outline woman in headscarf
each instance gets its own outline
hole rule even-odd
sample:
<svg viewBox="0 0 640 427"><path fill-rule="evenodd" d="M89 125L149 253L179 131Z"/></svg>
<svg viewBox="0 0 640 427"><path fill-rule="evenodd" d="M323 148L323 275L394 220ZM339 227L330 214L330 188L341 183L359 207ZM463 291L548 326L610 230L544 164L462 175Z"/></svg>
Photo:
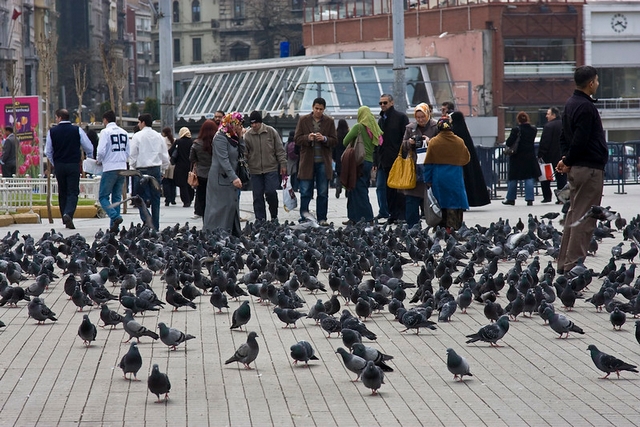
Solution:
<svg viewBox="0 0 640 427"><path fill-rule="evenodd" d="M240 235L239 201L238 192L242 187L242 182L237 174L239 156L243 154L245 149L243 137L243 114L236 112L226 114L213 140L213 155L208 177L205 213L203 226L204 230L224 229L236 237Z"/></svg>
<svg viewBox="0 0 640 427"><path fill-rule="evenodd" d="M438 133L437 122L431 116L431 109L429 105L425 103L420 103L415 107L414 112L415 121L407 125L403 139L403 155L411 155L415 164L417 160L417 149L427 147L428 141ZM421 173L422 169L416 164L417 183L415 188L408 190L403 190L405 197L405 219L407 223L407 227L411 228L420 223L420 207L424 201L425 188Z"/></svg>
<svg viewBox="0 0 640 427"><path fill-rule="evenodd" d="M194 190L188 183L188 174L191 168L191 163L189 159L192 144L191 133L189 129L183 126L179 131L179 138L175 144L175 150L171 157L172 162L175 166L174 173L174 180L176 185L180 190L180 197L184 207L190 207L194 196Z"/></svg>
<svg viewBox="0 0 640 427"><path fill-rule="evenodd" d="M189 159L196 167L196 173L198 181L198 185L195 191L194 215L191 219L201 219L204 215L206 204L206 199L208 176L212 158L212 141L218 129L217 123L212 120L205 120L201 127L198 135L191 148Z"/></svg>
<svg viewBox="0 0 640 427"><path fill-rule="evenodd" d="M536 158L534 144L537 133L537 128L530 123L528 114L521 110L517 115L516 119L518 123L511 131L506 143L509 147L513 146L519 138L517 151L509 157L508 182L506 199L501 203L505 205L515 205L515 200L517 196L517 185L519 180L524 180L525 190L525 199L528 206L533 205L534 197L534 189L535 181L540 174L540 168Z"/></svg>
<svg viewBox="0 0 640 427"><path fill-rule="evenodd" d="M172 164L164 171L162 179L162 190L165 200L165 206L169 206L170 204L175 205L176 187L174 179L173 180L175 166ZM161 133L164 138L168 151L170 159L175 149L175 141L172 130L170 127L163 128Z"/></svg>
<svg viewBox="0 0 640 427"><path fill-rule="evenodd" d="M382 138L383 133L378 124L369 107L363 106L358 109L357 122L351 129L344 138L343 145L348 146L351 142L356 140L359 134L362 136L365 152L364 161L362 165L357 166L355 187L347 192L347 208L348 220L343 224L348 225L352 225L362 220L368 222L373 221L373 212L369 197L369 187L371 172L373 164L373 152L375 147L379 145Z"/></svg>
<svg viewBox="0 0 640 427"><path fill-rule="evenodd" d="M424 164L424 182L427 187L431 187L434 195L442 210L442 220L439 226L446 227L447 231L460 229L463 219L463 211L469 209L469 204L465 188L463 173L463 168L470 160L470 154L465 145L464 140L454 134L452 130L451 118L445 116L438 120L437 125L439 133L429 141L428 147Z"/></svg>

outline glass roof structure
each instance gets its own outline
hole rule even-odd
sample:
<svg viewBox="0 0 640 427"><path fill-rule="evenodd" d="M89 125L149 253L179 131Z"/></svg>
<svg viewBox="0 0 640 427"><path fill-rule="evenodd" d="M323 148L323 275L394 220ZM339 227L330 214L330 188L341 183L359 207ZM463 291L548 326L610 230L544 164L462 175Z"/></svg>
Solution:
<svg viewBox="0 0 640 427"><path fill-rule="evenodd" d="M322 97L328 102L326 112L335 118L355 116L358 108L364 104L377 110L380 94L393 92L393 59L390 54L377 52L352 52L322 56L310 56L209 64L178 67L173 70L178 102L177 117L187 119L211 118L215 110L249 112L255 109L274 116L305 114L311 111L313 98ZM438 57L406 58L407 103L410 112L419 102L429 102L438 106L441 102L454 99L454 84L450 80L447 59Z"/></svg>

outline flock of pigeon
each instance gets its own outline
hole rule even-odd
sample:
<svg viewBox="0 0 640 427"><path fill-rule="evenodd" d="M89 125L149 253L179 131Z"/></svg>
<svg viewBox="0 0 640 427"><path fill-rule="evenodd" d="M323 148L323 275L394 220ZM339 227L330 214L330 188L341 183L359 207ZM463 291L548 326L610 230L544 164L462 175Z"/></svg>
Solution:
<svg viewBox="0 0 640 427"><path fill-rule="evenodd" d="M501 219L487 226L463 227L449 235L444 229L424 230L363 224L342 228L322 227L312 220L302 226L287 223L265 222L248 223L239 239L221 231L207 232L179 224L157 232L142 225L98 232L91 244L78 234L65 237L52 229L37 240L29 235L10 233L0 240L0 308L26 307L28 315L39 324L59 318L43 301L47 293L64 292L81 313L85 307L100 307L99 327L122 327L131 342L119 365L125 379L136 380L144 361L137 346L141 338L159 340L171 350L196 337L160 321L156 333L135 320L147 312L172 309L197 310L200 300L208 297L214 311L230 310L229 300L241 301L233 312L231 328L248 331L246 342L239 346L225 364L237 362L249 370L259 355L258 333L248 330L252 315L251 297L255 307L265 307L282 322L284 328L296 328L300 319L310 331L323 331L328 338L339 335L344 345L336 350L345 367L375 395L382 386L386 376L393 372L393 357L369 345L379 339L367 319L388 314L399 324L399 333L447 328L447 323L470 310L481 310L487 318L487 325L466 335L466 344L481 342L497 347L520 316L537 316L560 337L586 333L566 315L581 297L594 306L594 311L607 310L612 327L620 329L628 318L640 315L640 278L635 278L640 216L628 223L605 208L594 207L591 216L600 219L589 251L596 253L599 240L621 235L624 240L612 248L610 261L600 273L586 267L583 262L559 276L550 261L543 269L538 255L557 256L562 233L552 225L553 213L539 219L532 216L514 225ZM606 374L638 371L636 366L605 353L592 344L587 348L596 367ZM154 363L146 384L159 401L167 400L172 386L167 375ZM459 349L447 348L446 366L456 381L472 375L470 365ZM293 363L307 366L320 360L310 342L302 339L290 346ZM96 341L99 329L85 312L79 319L78 336L88 348ZM407 266L421 267L415 281L404 281ZM498 263L512 261L513 266L506 272L498 272ZM640 344L640 320L636 320L636 338Z"/></svg>

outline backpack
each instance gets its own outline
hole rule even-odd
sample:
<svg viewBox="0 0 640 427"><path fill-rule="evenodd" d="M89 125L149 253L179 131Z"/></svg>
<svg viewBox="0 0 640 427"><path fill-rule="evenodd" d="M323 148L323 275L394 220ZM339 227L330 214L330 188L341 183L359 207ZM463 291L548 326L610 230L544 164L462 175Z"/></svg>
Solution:
<svg viewBox="0 0 640 427"><path fill-rule="evenodd" d="M293 160L298 160L299 158L299 153L298 148L295 143L295 141L289 141L287 144L286 148L287 154L288 159Z"/></svg>

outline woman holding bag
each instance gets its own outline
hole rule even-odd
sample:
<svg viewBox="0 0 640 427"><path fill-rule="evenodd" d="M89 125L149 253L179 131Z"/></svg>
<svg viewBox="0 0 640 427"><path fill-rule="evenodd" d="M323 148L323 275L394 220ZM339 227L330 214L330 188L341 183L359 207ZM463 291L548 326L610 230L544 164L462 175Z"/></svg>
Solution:
<svg viewBox="0 0 640 427"><path fill-rule="evenodd" d="M447 231L459 229L462 224L464 210L470 209L464 183L463 168L470 160L470 154L462 139L454 134L452 130L451 119L446 115L437 121L438 134L430 140L424 164L424 182L427 187L431 187L434 195L442 210L442 220L440 226L445 227Z"/></svg>
<svg viewBox="0 0 640 427"><path fill-rule="evenodd" d="M236 112L225 115L218 131L213 139L213 155L208 177L205 214L203 226L204 230L224 229L239 238L241 232L239 212L239 192L243 184L237 174L239 157L245 150L243 137L243 114Z"/></svg>
<svg viewBox="0 0 640 427"><path fill-rule="evenodd" d="M205 120L200 129L198 136L192 145L189 157L190 162L195 164L196 173L198 182L195 192L194 215L191 219L201 219L204 215L206 204L206 200L208 176L212 158L212 141L218 129L216 122L212 120Z"/></svg>
<svg viewBox="0 0 640 427"><path fill-rule="evenodd" d="M530 124L528 114L521 110L516 117L518 125L512 129L506 143L507 147L512 147L518 141L517 151L509 157L508 183L506 199L501 203L505 205L515 205L515 201L517 194L517 185L519 180L524 180L525 188L525 199L528 206L533 205L534 195L534 181L540 174L540 170L535 153L534 142L537 132L536 127Z"/></svg>
<svg viewBox="0 0 640 427"><path fill-rule="evenodd" d="M420 103L415 107L414 112L415 121L407 125L403 139L402 147L403 153L408 155L412 158L416 168L417 183L415 188L402 191L405 195L405 218L407 223L407 227L411 228L420 223L420 205L424 202L425 186L417 164L417 150L421 148L426 148L428 141L438 133L437 122L431 116L431 110L429 105L425 103Z"/></svg>
<svg viewBox="0 0 640 427"><path fill-rule="evenodd" d="M194 196L194 189L189 185L187 180L189 171L191 170L191 163L189 159L192 144L191 133L187 127L182 127L179 131L179 138L174 145L176 145L174 153L172 155L172 162L175 166L174 175L174 180L177 186L180 190L180 197L184 207L190 207Z"/></svg>
<svg viewBox="0 0 640 427"><path fill-rule="evenodd" d="M355 144L359 134L363 142L365 153L362 165L357 166L355 188L347 191L347 212L348 220L343 223L345 225L352 225L362 220L369 222L373 220L373 212L369 197L369 185L373 161L373 155L374 147L379 145L383 133L378 124L369 107L362 106L358 109L357 122L351 129L344 138L343 145L347 146L352 142Z"/></svg>

